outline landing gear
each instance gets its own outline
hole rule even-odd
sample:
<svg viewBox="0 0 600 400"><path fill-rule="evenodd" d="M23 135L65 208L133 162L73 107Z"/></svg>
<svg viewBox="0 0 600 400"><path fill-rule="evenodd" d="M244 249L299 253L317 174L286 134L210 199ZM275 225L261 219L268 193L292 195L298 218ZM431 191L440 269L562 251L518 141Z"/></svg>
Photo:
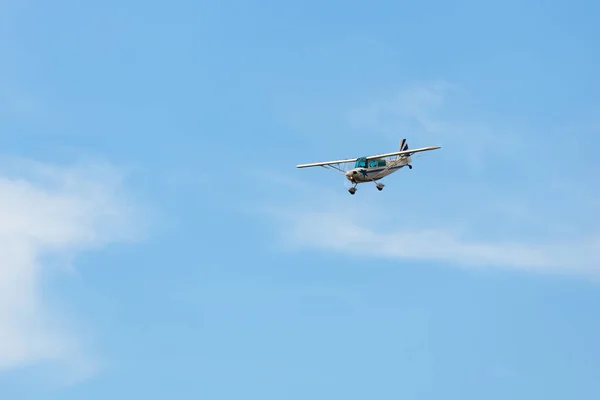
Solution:
<svg viewBox="0 0 600 400"><path fill-rule="evenodd" d="M357 189L355 188L357 187L352 187L348 189L349 193L352 195L354 195L355 194Z"/></svg>
<svg viewBox="0 0 600 400"><path fill-rule="evenodd" d="M381 183L377 183L376 186L379 191L383 190L383 189L385 185Z"/></svg>
<svg viewBox="0 0 600 400"><path fill-rule="evenodd" d="M412 169L412 165L408 164L409 169Z"/></svg>

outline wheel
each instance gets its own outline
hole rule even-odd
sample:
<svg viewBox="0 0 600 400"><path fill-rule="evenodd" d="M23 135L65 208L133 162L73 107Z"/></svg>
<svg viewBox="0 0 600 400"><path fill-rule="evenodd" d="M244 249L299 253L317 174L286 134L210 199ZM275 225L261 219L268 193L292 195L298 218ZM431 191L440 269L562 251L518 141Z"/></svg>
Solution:
<svg viewBox="0 0 600 400"><path fill-rule="evenodd" d="M409 169L412 169L412 165L408 164L410 165L408 165Z"/></svg>
<svg viewBox="0 0 600 400"><path fill-rule="evenodd" d="M356 193L356 189L357 188L353 187L349 189L348 190L351 195L354 195Z"/></svg>

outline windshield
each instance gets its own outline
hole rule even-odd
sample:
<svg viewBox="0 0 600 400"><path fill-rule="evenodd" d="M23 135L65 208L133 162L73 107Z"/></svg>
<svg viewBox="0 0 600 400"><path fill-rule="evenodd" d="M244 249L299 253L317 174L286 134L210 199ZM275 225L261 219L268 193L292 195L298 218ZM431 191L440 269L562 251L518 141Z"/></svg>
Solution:
<svg viewBox="0 0 600 400"><path fill-rule="evenodd" d="M355 168L366 168L367 166L367 162L365 158L360 158L356 161Z"/></svg>

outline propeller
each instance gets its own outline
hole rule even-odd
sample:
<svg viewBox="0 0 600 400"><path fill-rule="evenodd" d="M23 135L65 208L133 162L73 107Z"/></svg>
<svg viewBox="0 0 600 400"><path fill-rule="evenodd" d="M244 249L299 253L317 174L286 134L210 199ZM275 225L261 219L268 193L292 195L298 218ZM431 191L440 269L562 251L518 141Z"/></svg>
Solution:
<svg viewBox="0 0 600 400"><path fill-rule="evenodd" d="M354 186L354 185L351 181L346 178L346 176L343 176L344 186L347 190L348 189ZM345 172L347 172L353 168L344 168Z"/></svg>
<svg viewBox="0 0 600 400"><path fill-rule="evenodd" d="M345 189L349 189L355 185L345 177L342 178L344 182L344 187Z"/></svg>

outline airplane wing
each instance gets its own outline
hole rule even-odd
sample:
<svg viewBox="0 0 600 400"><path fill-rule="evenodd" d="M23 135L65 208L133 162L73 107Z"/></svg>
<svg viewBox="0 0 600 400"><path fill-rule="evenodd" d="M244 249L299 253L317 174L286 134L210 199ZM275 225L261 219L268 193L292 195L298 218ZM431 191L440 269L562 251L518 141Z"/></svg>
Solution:
<svg viewBox="0 0 600 400"><path fill-rule="evenodd" d="M405 155L409 156L415 153L420 152L433 150L441 148L441 146L430 146L428 147L421 148L415 149L411 149L403 151L397 151L395 152L376 155L374 155L366 157L367 160L377 159L382 158L400 155Z"/></svg>
<svg viewBox="0 0 600 400"><path fill-rule="evenodd" d="M399 151L364 157L368 160L376 159L394 156L399 155L405 155L409 156L415 153L433 150L441 148L440 146L431 146L422 148L415 149L411 149L403 151ZM303 168L319 166L327 166L335 164L342 164L351 162L355 162L358 158L352 158L350 159L337 160L331 161L319 162L304 164L297 165L297 168Z"/></svg>
<svg viewBox="0 0 600 400"><path fill-rule="evenodd" d="M354 162L358 159L357 158L353 158L351 159L335 160L333 161L319 162L304 164L297 165L297 168L303 168L319 166L326 166L336 164L342 164L350 162Z"/></svg>

